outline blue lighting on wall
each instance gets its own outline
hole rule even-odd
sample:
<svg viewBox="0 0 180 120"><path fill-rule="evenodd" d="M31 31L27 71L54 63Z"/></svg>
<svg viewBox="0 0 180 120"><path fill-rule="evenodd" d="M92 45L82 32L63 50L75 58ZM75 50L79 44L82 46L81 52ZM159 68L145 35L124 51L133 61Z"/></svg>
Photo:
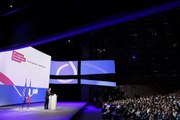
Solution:
<svg viewBox="0 0 180 120"><path fill-rule="evenodd" d="M136 56L134 55L133 54L132 59L136 59Z"/></svg>

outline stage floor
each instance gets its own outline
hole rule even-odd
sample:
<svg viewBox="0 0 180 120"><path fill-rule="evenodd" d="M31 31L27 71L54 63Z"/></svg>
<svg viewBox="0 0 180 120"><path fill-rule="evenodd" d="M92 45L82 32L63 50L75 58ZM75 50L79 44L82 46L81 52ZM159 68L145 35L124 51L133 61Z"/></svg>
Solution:
<svg viewBox="0 0 180 120"><path fill-rule="evenodd" d="M75 115L88 104L85 102L58 102L57 105L57 109L55 110L45 110L44 107L44 103L34 103L30 105L29 110L27 106L26 104L22 110L22 105L6 106L0 107L0 120L35 120L69 120Z"/></svg>

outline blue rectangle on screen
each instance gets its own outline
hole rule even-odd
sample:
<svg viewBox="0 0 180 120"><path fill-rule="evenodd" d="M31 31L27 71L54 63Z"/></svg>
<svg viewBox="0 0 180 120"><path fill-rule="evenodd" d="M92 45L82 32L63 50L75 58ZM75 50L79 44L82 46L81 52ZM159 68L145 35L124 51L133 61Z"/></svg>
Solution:
<svg viewBox="0 0 180 120"><path fill-rule="evenodd" d="M52 84L77 84L78 82L78 80L76 79L50 79L49 83Z"/></svg>
<svg viewBox="0 0 180 120"><path fill-rule="evenodd" d="M77 75L78 67L78 62L76 61L51 61L51 64L50 75L55 75L59 76L68 75Z"/></svg>
<svg viewBox="0 0 180 120"><path fill-rule="evenodd" d="M97 74L110 74L115 73L115 61L113 60L88 60L84 61L81 61L81 75Z"/></svg>
<svg viewBox="0 0 180 120"><path fill-rule="evenodd" d="M81 79L81 84L89 85L93 85L106 86L116 87L116 82L106 81L93 80Z"/></svg>

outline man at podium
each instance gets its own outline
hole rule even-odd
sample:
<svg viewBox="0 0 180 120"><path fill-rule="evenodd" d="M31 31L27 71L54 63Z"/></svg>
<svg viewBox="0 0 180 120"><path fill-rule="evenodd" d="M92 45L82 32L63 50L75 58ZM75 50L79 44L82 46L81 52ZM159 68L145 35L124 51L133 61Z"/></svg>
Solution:
<svg viewBox="0 0 180 120"><path fill-rule="evenodd" d="M52 93L51 92L51 88L48 88L47 92L46 90L45 100L44 109L48 109L49 100L49 96L54 94Z"/></svg>

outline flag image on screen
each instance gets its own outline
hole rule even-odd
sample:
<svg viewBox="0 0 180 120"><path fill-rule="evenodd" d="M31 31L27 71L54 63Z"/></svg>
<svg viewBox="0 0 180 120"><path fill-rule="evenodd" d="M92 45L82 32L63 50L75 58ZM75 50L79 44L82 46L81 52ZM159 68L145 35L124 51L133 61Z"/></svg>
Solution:
<svg viewBox="0 0 180 120"><path fill-rule="evenodd" d="M0 54L0 92L5 94L1 94L0 105L14 104L21 103L24 98L22 97L25 95L27 99L29 95L31 102L35 102L44 101L44 94L40 94L45 92L49 86L50 67L51 61L51 56L48 55L37 50L32 47L26 47L28 48L24 48L10 51L2 52Z"/></svg>

